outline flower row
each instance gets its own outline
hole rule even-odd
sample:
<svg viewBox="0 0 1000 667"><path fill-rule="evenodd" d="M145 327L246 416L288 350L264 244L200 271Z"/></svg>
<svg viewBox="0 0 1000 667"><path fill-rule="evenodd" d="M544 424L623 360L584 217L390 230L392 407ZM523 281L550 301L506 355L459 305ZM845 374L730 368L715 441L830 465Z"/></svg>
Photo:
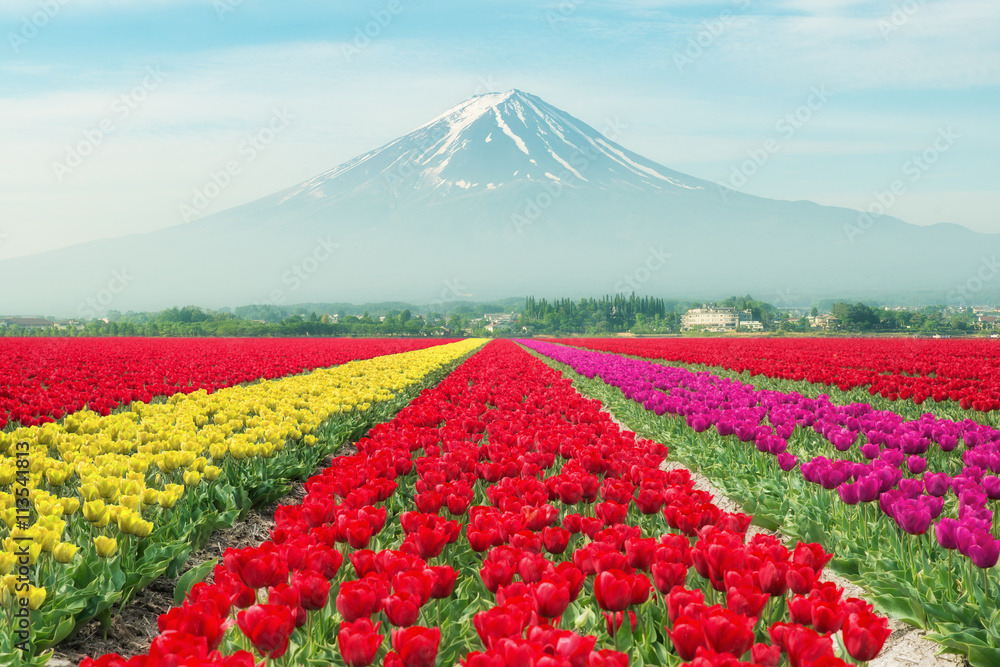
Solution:
<svg viewBox="0 0 1000 667"><path fill-rule="evenodd" d="M260 339L24 338L0 338L0 356L5 360L0 372L0 431L9 423L31 426L60 419L85 407L104 416L117 407L137 401L148 403L155 397L205 390L210 393L222 388L261 379L271 379L378 356L426 348L443 342L436 340Z"/></svg>
<svg viewBox="0 0 1000 667"><path fill-rule="evenodd" d="M303 503L277 509L271 540L258 547L227 551L209 583L195 585L184 604L159 617L160 632L147 654L126 660L114 654L83 662L83 667L142 667L149 664L252 666L259 657L293 663L428 667L432 665L572 667L637 664L743 665L778 665L782 655L801 667L844 665L842 657L868 661L877 654L887 634L886 619L819 577L830 556L817 545L800 543L793 551L762 533L747 537L751 516L722 512L684 471L663 471L666 447L619 428L597 402L583 398L564 378L508 341L494 341L450 374L436 389L424 392L389 423L375 427L357 444L358 454L340 458L309 481Z"/></svg>
<svg viewBox="0 0 1000 667"><path fill-rule="evenodd" d="M569 339L558 342L595 350L725 368L729 370L776 378L834 385L845 391L858 387L866 387L869 393L893 400L910 398L919 405L927 400L957 402L962 408L986 412L1000 408L1000 358L997 354L997 342L989 340L936 340L893 338L862 339L694 339Z"/></svg>

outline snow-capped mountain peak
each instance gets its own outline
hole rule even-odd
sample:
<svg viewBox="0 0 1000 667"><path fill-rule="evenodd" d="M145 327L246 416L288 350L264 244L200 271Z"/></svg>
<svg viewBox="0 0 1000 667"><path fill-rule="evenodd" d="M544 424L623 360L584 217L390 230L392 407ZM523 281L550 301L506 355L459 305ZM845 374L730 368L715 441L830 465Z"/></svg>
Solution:
<svg viewBox="0 0 1000 667"><path fill-rule="evenodd" d="M337 197L373 188L385 191L395 202L428 195L445 196L501 188L517 183L532 182L570 188L590 187L631 191L694 190L705 188L706 183L669 169L632 152L590 126L533 95L516 90L499 93L487 93L474 96L400 138L366 154L357 157L286 192L285 200L303 196L321 198Z"/></svg>

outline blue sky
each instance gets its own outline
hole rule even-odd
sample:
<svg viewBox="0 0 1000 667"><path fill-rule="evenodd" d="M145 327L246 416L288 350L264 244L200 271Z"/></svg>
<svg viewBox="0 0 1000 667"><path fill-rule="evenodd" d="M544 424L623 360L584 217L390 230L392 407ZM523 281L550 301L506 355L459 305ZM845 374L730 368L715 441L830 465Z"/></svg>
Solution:
<svg viewBox="0 0 1000 667"><path fill-rule="evenodd" d="M672 0L560 0L556 2L417 0L366 0L358 2L223 0L5 0L0 9L0 258L182 223L177 208L220 169L278 115L289 119L204 212L222 210L290 186L399 136L476 93L517 88L537 95L599 129L615 124L619 143L668 167L761 196L865 208L899 179L907 185L887 212L915 224L956 223L1000 234L997 156L1000 152L1000 7L994 0L733 0L719 3Z"/></svg>

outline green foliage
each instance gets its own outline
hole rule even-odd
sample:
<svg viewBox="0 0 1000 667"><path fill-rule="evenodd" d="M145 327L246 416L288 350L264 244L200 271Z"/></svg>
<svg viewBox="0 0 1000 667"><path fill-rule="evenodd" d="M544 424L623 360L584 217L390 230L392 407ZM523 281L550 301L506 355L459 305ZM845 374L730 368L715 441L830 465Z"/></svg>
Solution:
<svg viewBox="0 0 1000 667"><path fill-rule="evenodd" d="M520 323L528 328L531 333L549 333L554 334L581 333L598 335L616 332L631 331L635 333L675 333L679 327L679 316L676 311L679 302L650 297L637 297L634 293L627 297L623 295L604 296L599 299L582 299L578 302L568 299L561 299L550 302L530 296L526 298Z"/></svg>

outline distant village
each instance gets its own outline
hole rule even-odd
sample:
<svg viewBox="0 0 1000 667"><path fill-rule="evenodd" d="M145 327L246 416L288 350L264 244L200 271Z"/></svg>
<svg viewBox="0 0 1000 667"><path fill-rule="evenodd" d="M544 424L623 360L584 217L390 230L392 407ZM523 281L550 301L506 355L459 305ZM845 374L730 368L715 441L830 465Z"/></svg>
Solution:
<svg viewBox="0 0 1000 667"><path fill-rule="evenodd" d="M706 303L696 307L682 308L652 321L639 315L632 324L607 333L629 334L700 333L759 333L767 331L830 332L858 331L854 323L844 321L832 313L819 313L816 308L774 307L766 304L768 311L763 319L750 308L727 307ZM388 335L477 335L481 336L530 335L549 333L540 321L532 319L519 312L484 312L480 310L448 318L435 314L413 315L413 320L426 323L422 330L409 333L394 331ZM118 333L115 322L128 320L132 315L113 312L104 317L89 320L34 317L0 317L0 335L150 335L141 331L130 334L125 331ZM905 321L912 316L915 325L931 309L941 323L963 322L960 333L1000 332L1000 311L986 306L959 308L948 306L931 306L919 310L900 307L870 308L839 303L831 310L843 313L845 308L860 308L866 310L869 316L898 316ZM358 322L360 318L329 313L318 317L313 313L308 320L331 326L346 322ZM394 313L368 318L367 312L362 320L378 325L398 317ZM277 322L245 317L242 321L266 327L276 326ZM920 333L921 326L901 326L896 331L912 330L915 334ZM196 332L187 335L214 335L209 332ZM609 314L615 317L617 308L612 307ZM576 333L602 333L582 330ZM164 332L152 335L178 335ZM367 335L380 335L376 330ZM563 333L575 333L564 328Z"/></svg>

